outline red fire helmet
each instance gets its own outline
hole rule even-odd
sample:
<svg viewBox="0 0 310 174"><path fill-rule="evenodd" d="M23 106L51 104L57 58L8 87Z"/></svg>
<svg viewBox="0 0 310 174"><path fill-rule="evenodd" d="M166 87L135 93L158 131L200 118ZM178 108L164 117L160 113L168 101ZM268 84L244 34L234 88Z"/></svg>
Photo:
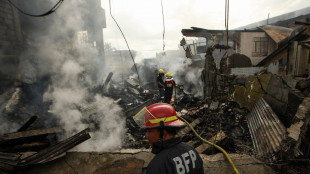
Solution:
<svg viewBox="0 0 310 174"><path fill-rule="evenodd" d="M152 105L151 105L146 108L145 109L144 111L145 125L142 127L147 128L151 128L160 127L160 122L163 121L164 123L164 127L181 128L185 127L187 125L179 119L178 118L175 109L170 104L162 103L157 103Z"/></svg>

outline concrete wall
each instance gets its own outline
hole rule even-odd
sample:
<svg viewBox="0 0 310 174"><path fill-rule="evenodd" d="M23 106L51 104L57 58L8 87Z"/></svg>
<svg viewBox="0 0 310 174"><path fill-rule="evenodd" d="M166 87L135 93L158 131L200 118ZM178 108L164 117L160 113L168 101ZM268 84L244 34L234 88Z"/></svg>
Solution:
<svg viewBox="0 0 310 174"><path fill-rule="evenodd" d="M305 74L307 70L309 70L308 68L309 64L308 66L309 53L309 49L304 47L300 45L298 45L297 55L296 66L296 74L294 75L300 76Z"/></svg>
<svg viewBox="0 0 310 174"><path fill-rule="evenodd" d="M267 72L274 74L278 74L279 70L279 61L275 61L269 65L267 69Z"/></svg>
<svg viewBox="0 0 310 174"><path fill-rule="evenodd" d="M304 47L300 45L299 46L297 41L292 42L292 43L289 48L289 60L288 64L289 64L288 74L290 75L299 76L304 75L308 70L308 74L310 72L309 67L310 69L309 60L309 49Z"/></svg>
<svg viewBox="0 0 310 174"><path fill-rule="evenodd" d="M295 73L295 68L296 68L295 66L296 58L298 43L299 42L296 41L292 42L289 48L289 53L288 58L289 56L288 65L288 75L294 75Z"/></svg>
<svg viewBox="0 0 310 174"><path fill-rule="evenodd" d="M269 38L268 49L268 55L276 49L276 45L273 40L268 37L265 33L266 32L242 32L240 38L240 53L245 55L249 57L250 58L253 65L255 65L265 58L266 56L253 57L252 54L252 49L253 41L252 41L254 37L267 37Z"/></svg>
<svg viewBox="0 0 310 174"><path fill-rule="evenodd" d="M102 153L76 152L69 152L66 156L48 163L36 166L23 171L24 174L39 174L43 173L56 174L74 174L78 173L83 174L90 174L94 173L99 174L121 174L134 174L141 173L142 167L146 167L147 165L154 156L151 152L137 149L138 150L123 150L118 152ZM272 169L265 164L254 158L250 156L246 155L233 154L229 154L240 173L244 173L259 174L263 173L266 174L271 174L275 173ZM223 154L210 155L212 156L205 155L201 155L204 162L205 173L212 174L229 174L234 173L230 165L225 158Z"/></svg>
<svg viewBox="0 0 310 174"><path fill-rule="evenodd" d="M18 54L20 53L20 49L22 41L22 37L19 18L17 10L11 6L7 0L0 0L0 88L0 94L4 87L12 86L14 80L15 80L18 62ZM16 3L16 1L14 0L11 2Z"/></svg>
<svg viewBox="0 0 310 174"><path fill-rule="evenodd" d="M232 68L231 70L231 74L234 75L254 75L264 69L262 68L264 67L245 67L243 68Z"/></svg>

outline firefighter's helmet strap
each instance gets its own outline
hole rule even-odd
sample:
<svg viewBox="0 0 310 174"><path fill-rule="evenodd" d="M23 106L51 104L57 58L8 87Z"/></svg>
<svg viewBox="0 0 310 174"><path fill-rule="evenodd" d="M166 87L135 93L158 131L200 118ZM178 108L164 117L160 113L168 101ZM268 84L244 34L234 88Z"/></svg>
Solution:
<svg viewBox="0 0 310 174"><path fill-rule="evenodd" d="M163 141L163 137L164 125L164 121L160 121L160 132L159 143L162 143Z"/></svg>

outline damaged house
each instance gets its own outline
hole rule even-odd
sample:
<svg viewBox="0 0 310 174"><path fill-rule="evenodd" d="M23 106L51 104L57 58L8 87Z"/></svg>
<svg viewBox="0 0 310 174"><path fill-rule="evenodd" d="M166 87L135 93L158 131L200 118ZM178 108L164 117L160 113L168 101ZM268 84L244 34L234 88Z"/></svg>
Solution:
<svg viewBox="0 0 310 174"><path fill-rule="evenodd" d="M307 27L305 27L298 25L295 29L278 26L268 25L252 30L229 30L228 33L229 42L228 43L232 50L230 50L230 56L225 52L215 56L221 56L219 57L215 57L217 65L220 68L221 72L225 72L229 71L233 74L253 74L263 69L260 67L266 67L271 73L280 74L287 74L300 76L308 73L309 63L309 50L307 45L307 41L309 38L309 34L304 33ZM187 37L197 37L212 38L212 40L206 39L209 42L216 44L224 43L222 41L227 39L226 36L227 34L225 30L207 30L193 27L191 30L187 29L182 30L183 35ZM199 56L201 61L203 59L198 55L207 49L207 44L201 45L201 42L200 45L190 44L185 44L187 57L191 58L195 61L199 61ZM251 68L239 69L237 68L249 67L253 66L258 68Z"/></svg>
<svg viewBox="0 0 310 174"><path fill-rule="evenodd" d="M309 64L310 60L309 51L309 24L310 20L309 7L300 11L306 11L307 13L297 17L250 29L224 30L211 30L193 27L190 29L183 29L182 34L187 38L180 41L186 52L186 57L196 61L204 62L204 69L202 77L204 84L204 97L209 100L226 100L238 103L241 108L246 108L249 112L246 117L254 148L258 158L264 161L274 162L278 162L284 159L292 162L292 164L301 159L309 160L309 132L310 124L309 120L310 116L309 99ZM201 37L205 39L205 43L197 42L197 44L193 43L187 41L188 37ZM223 92L229 94L227 98L221 98ZM289 173L294 173L294 169L290 169ZM306 171L298 170L302 173Z"/></svg>
<svg viewBox="0 0 310 174"><path fill-rule="evenodd" d="M205 42L193 43L190 42L186 43L183 40L183 46L186 51L186 56L191 58L197 61L197 57L202 58L201 53L205 52L210 45L221 44L226 46L226 39L230 49L221 52L215 50L213 54L217 66L220 71L225 73L240 74L254 74L265 68L270 72L276 74L299 76L309 74L309 51L308 47L309 31L309 13L304 13L306 14L295 18L281 21L274 24L260 26L256 28L233 30L210 30L193 27L192 29L183 29L182 34L187 37L200 37L205 38ZM301 10L306 12L308 8ZM253 67L251 68L243 68L245 67Z"/></svg>

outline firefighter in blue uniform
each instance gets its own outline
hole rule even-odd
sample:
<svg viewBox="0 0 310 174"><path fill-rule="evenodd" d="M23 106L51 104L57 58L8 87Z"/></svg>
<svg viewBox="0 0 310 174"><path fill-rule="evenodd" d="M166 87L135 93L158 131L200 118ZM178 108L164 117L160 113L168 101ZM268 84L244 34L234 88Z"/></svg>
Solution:
<svg viewBox="0 0 310 174"><path fill-rule="evenodd" d="M143 172L143 174L204 174L203 162L198 152L191 146L185 143L181 142L181 138L176 136L178 131L186 126L186 124L177 118L175 109L171 105L164 103L157 103L147 107L141 114L140 120L143 120L142 124L145 129L146 127L146 135L152 147L152 153L157 154L148 165L147 167Z"/></svg>
<svg viewBox="0 0 310 174"><path fill-rule="evenodd" d="M174 87L178 87L177 86L174 80L173 81L173 77L171 73L169 72L164 76L166 76L165 87L164 103L166 103L170 104L173 93L173 91Z"/></svg>

